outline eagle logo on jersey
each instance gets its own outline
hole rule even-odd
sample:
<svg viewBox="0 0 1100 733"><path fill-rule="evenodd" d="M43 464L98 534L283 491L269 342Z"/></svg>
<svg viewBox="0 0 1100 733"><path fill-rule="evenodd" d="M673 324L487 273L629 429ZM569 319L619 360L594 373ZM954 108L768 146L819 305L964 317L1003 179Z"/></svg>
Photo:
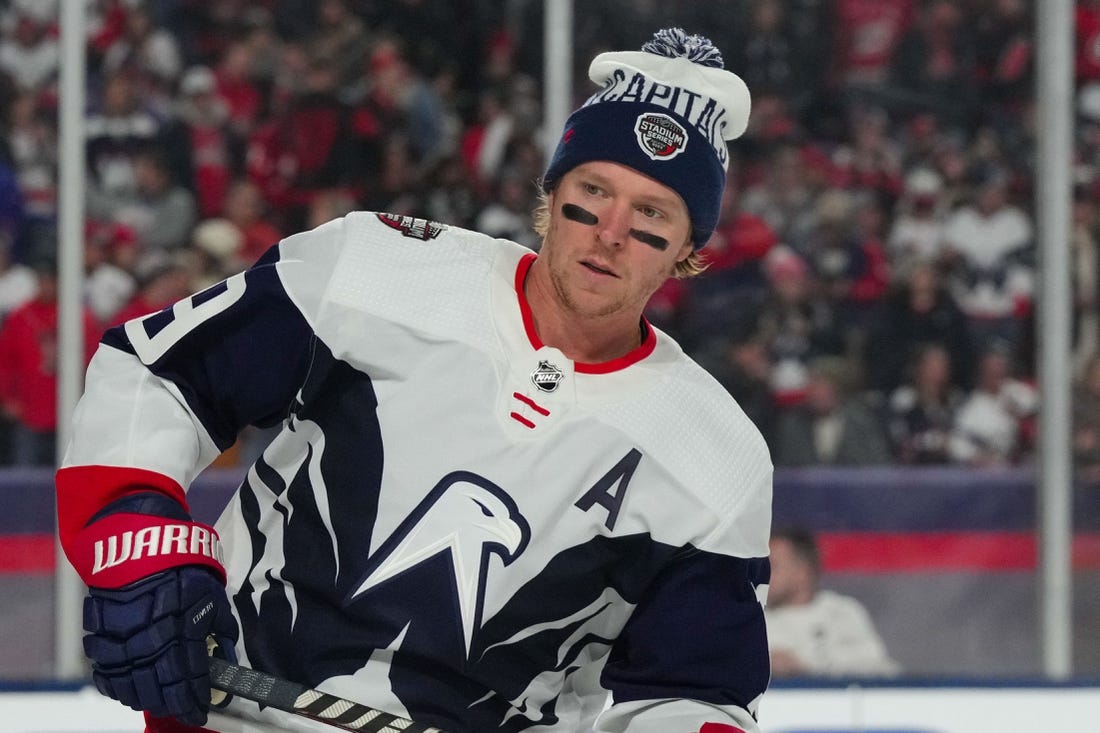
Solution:
<svg viewBox="0 0 1100 733"><path fill-rule="evenodd" d="M401 232L403 236L426 241L438 237L446 229L443 225L427 220L404 215L399 215L384 213L377 213L377 218L384 224Z"/></svg>
<svg viewBox="0 0 1100 733"><path fill-rule="evenodd" d="M504 566L511 564L525 549L530 539L530 527L510 495L487 479L467 471L457 471L445 476L370 557L364 577L347 600L352 601L368 591L440 554L447 554L452 564L467 653L471 650L474 631L481 626L487 575L493 554L500 558Z"/></svg>
<svg viewBox="0 0 1100 733"><path fill-rule="evenodd" d="M683 152L686 148L688 137L684 128L670 116L662 113L644 113L637 118L634 129L639 144L648 157L654 160L670 160Z"/></svg>
<svg viewBox="0 0 1100 733"><path fill-rule="evenodd" d="M531 379L534 385L541 391L549 393L555 391L564 377L563 371L559 368L546 360L540 360L537 367L531 374Z"/></svg>

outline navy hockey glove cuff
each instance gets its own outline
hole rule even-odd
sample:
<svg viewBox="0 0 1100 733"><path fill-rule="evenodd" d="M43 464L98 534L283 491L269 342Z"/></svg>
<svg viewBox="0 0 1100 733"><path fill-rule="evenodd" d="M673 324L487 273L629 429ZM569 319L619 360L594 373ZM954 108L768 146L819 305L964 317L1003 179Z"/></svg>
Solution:
<svg viewBox="0 0 1100 733"><path fill-rule="evenodd" d="M207 637L212 636L218 646L219 655L235 662L234 644L239 633L221 580L206 567L180 565L116 589L91 588L84 604L84 651L92 661L92 676L98 691L134 709L146 711L154 717L172 717L191 725L202 725L206 720L211 698L209 678Z"/></svg>

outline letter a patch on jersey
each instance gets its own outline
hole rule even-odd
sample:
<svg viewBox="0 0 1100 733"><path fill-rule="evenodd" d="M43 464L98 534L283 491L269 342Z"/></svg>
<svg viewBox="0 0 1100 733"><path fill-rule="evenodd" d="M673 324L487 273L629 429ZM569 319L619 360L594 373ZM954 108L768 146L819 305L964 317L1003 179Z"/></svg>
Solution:
<svg viewBox="0 0 1100 733"><path fill-rule="evenodd" d="M607 510L608 514L605 525L609 530L613 530L630 481L642 457L642 453L636 449L631 449L615 466L575 502L575 506L587 512L597 503ZM612 493L612 487L616 487L616 493Z"/></svg>

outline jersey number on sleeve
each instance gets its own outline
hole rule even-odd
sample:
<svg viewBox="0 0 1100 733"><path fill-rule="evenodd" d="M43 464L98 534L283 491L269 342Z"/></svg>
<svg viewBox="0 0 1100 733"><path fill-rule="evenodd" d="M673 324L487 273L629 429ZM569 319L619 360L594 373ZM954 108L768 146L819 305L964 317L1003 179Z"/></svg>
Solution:
<svg viewBox="0 0 1100 733"><path fill-rule="evenodd" d="M243 272L176 303L169 309L127 322L125 326L126 334L142 363L151 364L159 359L185 335L209 319L229 308L243 296L246 286ZM157 328L150 334L149 326L156 324Z"/></svg>

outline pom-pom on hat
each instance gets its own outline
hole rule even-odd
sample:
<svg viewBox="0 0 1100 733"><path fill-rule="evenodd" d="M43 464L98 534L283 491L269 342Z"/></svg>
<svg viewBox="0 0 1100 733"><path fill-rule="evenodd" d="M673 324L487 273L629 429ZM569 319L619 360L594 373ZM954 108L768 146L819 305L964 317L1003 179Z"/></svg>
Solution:
<svg viewBox="0 0 1100 733"><path fill-rule="evenodd" d="M603 86L568 118L561 138L543 177L543 187L550 191L567 171L587 161L606 160L629 166L675 190L687 205L693 226L692 240L696 250L706 243L717 223L728 162L727 140L736 139L747 129L751 95L739 76L726 70L720 53L707 38L672 28L659 31L638 51L610 52L597 55L588 68L590 80Z"/></svg>

